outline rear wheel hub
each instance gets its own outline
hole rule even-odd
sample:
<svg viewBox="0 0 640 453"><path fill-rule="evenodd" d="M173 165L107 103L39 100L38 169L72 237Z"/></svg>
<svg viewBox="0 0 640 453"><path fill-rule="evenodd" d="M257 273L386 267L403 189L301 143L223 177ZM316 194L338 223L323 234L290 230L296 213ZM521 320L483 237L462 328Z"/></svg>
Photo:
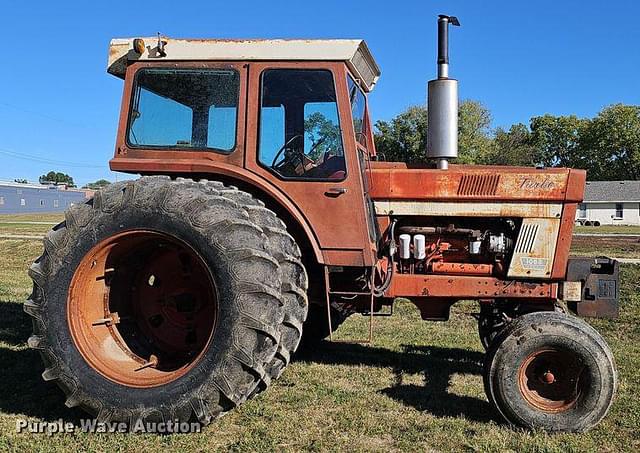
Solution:
<svg viewBox="0 0 640 453"><path fill-rule="evenodd" d="M217 306L216 288L207 266L199 254L184 242L168 234L151 231L135 230L121 233L99 243L83 258L75 273L69 290L68 307L68 321L72 336L81 354L96 371L114 382L133 387L153 387L173 381L183 375L194 366L210 344L216 324Z"/></svg>

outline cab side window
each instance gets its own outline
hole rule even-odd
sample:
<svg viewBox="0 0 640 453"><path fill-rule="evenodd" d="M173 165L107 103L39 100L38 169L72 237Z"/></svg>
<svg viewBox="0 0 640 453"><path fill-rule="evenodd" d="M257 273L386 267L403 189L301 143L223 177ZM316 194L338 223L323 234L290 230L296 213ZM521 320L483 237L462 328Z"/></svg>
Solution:
<svg viewBox="0 0 640 453"><path fill-rule="evenodd" d="M365 125L366 103L366 99L364 94L352 77L348 75L348 82L349 98L351 107L354 130L357 141L364 146L366 146Z"/></svg>
<svg viewBox="0 0 640 453"><path fill-rule="evenodd" d="M282 178L313 180L343 180L346 176L346 167L337 106L335 89L332 72L324 70L274 69L264 71L262 75L259 150L258 155L260 163Z"/></svg>

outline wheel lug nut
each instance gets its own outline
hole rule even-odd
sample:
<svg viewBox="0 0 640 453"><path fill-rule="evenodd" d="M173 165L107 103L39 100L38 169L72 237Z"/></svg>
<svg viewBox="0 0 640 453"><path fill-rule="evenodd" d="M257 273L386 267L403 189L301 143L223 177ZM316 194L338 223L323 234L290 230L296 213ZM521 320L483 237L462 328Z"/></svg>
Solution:
<svg viewBox="0 0 640 453"><path fill-rule="evenodd" d="M107 317L103 318L97 320L92 323L92 326L97 326L104 325L109 326L120 323L121 319L118 314L117 312L111 312Z"/></svg>
<svg viewBox="0 0 640 453"><path fill-rule="evenodd" d="M153 354L152 353L149 359L149 360L144 363L139 367L134 370L135 371L140 371L147 368L156 368L158 364L158 357Z"/></svg>

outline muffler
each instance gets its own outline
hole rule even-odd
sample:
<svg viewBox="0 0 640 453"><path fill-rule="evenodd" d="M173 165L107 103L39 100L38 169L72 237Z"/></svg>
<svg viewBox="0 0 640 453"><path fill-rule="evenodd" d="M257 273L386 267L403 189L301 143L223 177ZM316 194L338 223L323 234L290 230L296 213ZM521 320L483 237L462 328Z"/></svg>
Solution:
<svg viewBox="0 0 640 453"><path fill-rule="evenodd" d="M449 77L448 33L449 25L457 26L461 25L456 17L443 15L439 15L438 22L438 40L437 79L428 82L428 119L427 158L436 159L438 169L448 169L449 159L457 158L458 154L458 81Z"/></svg>

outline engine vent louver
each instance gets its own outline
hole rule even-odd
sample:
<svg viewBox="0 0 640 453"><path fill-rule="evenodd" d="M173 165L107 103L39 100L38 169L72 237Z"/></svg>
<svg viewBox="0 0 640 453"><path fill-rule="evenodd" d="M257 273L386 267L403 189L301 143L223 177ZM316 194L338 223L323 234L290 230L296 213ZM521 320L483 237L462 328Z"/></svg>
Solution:
<svg viewBox="0 0 640 453"><path fill-rule="evenodd" d="M463 175L458 188L458 195L463 196L480 196L495 195L496 193L500 177L500 174L489 174L485 175Z"/></svg>
<svg viewBox="0 0 640 453"><path fill-rule="evenodd" d="M524 224L521 229L519 234L515 248L515 253L527 254L532 252L533 250L537 235L539 224Z"/></svg>

